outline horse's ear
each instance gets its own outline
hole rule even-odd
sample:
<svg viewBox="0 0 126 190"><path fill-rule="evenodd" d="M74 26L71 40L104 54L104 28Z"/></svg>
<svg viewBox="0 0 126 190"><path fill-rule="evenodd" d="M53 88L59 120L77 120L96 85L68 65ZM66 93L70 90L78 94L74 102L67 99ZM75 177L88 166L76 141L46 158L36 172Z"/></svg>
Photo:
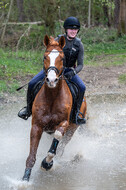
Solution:
<svg viewBox="0 0 126 190"><path fill-rule="evenodd" d="M50 40L48 35L45 35L44 40L44 44L47 48L48 44L49 46Z"/></svg>
<svg viewBox="0 0 126 190"><path fill-rule="evenodd" d="M65 37L63 36L61 36L59 40L59 45L63 50L63 48L65 45Z"/></svg>

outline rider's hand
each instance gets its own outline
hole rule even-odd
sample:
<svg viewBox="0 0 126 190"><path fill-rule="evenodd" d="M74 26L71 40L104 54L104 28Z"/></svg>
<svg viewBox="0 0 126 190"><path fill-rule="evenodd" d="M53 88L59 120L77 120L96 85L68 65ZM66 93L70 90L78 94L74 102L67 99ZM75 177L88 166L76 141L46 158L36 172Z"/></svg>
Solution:
<svg viewBox="0 0 126 190"><path fill-rule="evenodd" d="M65 77L69 79L73 77L76 73L75 69L73 67L73 69L65 73Z"/></svg>

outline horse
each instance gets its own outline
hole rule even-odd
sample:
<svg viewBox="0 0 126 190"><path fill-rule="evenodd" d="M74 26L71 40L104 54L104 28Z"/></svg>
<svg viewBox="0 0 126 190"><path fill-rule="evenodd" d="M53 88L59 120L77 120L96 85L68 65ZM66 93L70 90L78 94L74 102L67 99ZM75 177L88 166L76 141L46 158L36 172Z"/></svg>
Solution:
<svg viewBox="0 0 126 190"><path fill-rule="evenodd" d="M30 150L29 155L26 161L26 166L23 178L22 179L26 181L29 181L32 169L35 163L37 150L42 133L45 132L50 134L54 133L54 137L50 148L46 156L41 163L41 167L46 170L50 170L53 165L53 158L56 154L57 147L59 142L66 133L70 130L69 141L78 127L79 126L70 121L70 115L72 107L72 95L70 90L66 82L63 72L64 71L63 62L64 57L63 48L65 45L65 38L62 36L60 37L59 42L55 41L53 37L49 37L48 35L45 35L44 40L44 44L46 48L44 55L44 67L46 75L44 83L39 91L36 96L33 103L32 110L32 125L30 135ZM86 98L82 104L80 110L85 116L87 107L86 102ZM82 117L82 115L79 116Z"/></svg>

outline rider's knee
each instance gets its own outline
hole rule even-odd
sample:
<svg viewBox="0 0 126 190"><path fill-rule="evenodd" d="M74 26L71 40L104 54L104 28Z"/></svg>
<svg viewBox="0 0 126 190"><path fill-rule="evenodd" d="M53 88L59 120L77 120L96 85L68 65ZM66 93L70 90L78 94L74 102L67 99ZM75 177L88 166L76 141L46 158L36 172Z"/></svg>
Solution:
<svg viewBox="0 0 126 190"><path fill-rule="evenodd" d="M30 90L33 89L33 88L35 84L35 82L31 80L28 85L28 87Z"/></svg>
<svg viewBox="0 0 126 190"><path fill-rule="evenodd" d="M86 87L84 83L82 83L84 84L80 86L80 91L84 93L85 93L86 89Z"/></svg>

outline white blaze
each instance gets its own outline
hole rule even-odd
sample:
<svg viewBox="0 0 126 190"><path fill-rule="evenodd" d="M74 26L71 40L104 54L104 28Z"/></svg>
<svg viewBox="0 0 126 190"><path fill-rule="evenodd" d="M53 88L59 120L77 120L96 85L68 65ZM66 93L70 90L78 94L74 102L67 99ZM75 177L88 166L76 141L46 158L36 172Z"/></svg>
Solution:
<svg viewBox="0 0 126 190"><path fill-rule="evenodd" d="M51 53L48 55L50 58L50 66L55 66L55 61L59 54L58 50L54 49L53 49Z"/></svg>
<svg viewBox="0 0 126 190"><path fill-rule="evenodd" d="M59 52L55 49L53 49L51 53L48 55L50 58L50 67L54 67L55 65L55 61L58 56L59 56ZM56 72L54 70L50 70L48 73L48 76L47 76L50 82L54 82L56 78ZM55 87L55 84L54 85Z"/></svg>

